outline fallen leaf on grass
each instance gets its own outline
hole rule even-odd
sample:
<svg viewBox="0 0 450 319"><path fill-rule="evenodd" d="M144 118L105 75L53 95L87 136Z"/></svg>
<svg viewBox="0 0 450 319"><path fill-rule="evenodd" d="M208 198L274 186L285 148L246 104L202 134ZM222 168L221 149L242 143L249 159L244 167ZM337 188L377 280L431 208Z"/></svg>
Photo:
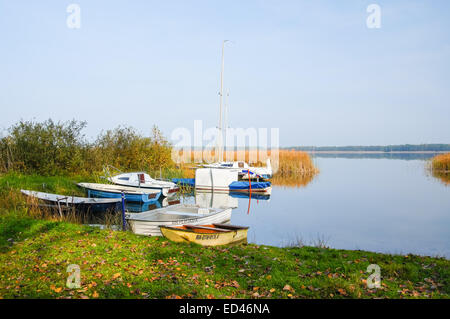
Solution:
<svg viewBox="0 0 450 319"><path fill-rule="evenodd" d="M293 291L294 290L291 286L287 284L287 286L286 284L283 288L284 291Z"/></svg>
<svg viewBox="0 0 450 319"><path fill-rule="evenodd" d="M121 276L121 273L116 273L113 275L113 279L116 279Z"/></svg>
<svg viewBox="0 0 450 319"><path fill-rule="evenodd" d="M338 291L341 295L346 296L347 294L347 293L344 289L340 288L339 287Z"/></svg>

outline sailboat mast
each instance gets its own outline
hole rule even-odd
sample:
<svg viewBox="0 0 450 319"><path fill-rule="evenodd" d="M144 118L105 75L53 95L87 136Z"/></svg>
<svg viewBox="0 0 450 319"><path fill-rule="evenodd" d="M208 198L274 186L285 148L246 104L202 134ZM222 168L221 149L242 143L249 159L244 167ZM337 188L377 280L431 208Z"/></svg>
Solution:
<svg viewBox="0 0 450 319"><path fill-rule="evenodd" d="M221 70L220 87L220 106L219 123L218 150L218 158L219 162L223 162L223 131L222 133L223 125L223 121L222 117L223 111L223 85L224 65L224 49L225 43L229 40L224 40L222 46L222 66Z"/></svg>
<svg viewBox="0 0 450 319"><path fill-rule="evenodd" d="M229 100L229 90L226 95L226 97L224 107L224 145L224 149L226 152L226 148L227 144L226 142L227 138L228 122L228 118Z"/></svg>
<svg viewBox="0 0 450 319"><path fill-rule="evenodd" d="M222 117L223 109L222 104L223 106L223 75L225 67L225 42L228 42L228 40L224 40L222 44L222 69L220 73L220 98L219 119L219 134L217 143L219 162L223 162L223 131L222 133L223 126L223 122Z"/></svg>

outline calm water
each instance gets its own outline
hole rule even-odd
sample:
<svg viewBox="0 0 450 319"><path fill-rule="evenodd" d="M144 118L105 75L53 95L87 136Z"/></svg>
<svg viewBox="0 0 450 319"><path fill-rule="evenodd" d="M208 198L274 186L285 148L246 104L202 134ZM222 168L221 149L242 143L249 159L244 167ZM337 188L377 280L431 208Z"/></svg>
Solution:
<svg viewBox="0 0 450 319"><path fill-rule="evenodd" d="M285 246L301 238L304 244L313 244L319 238L326 241L327 245L334 248L367 250L379 252L401 254L412 253L421 255L442 256L450 259L450 186L446 186L436 178L427 175L424 159L412 159L332 158L315 158L315 162L321 173L306 187L299 188L273 187L271 200L251 200L249 211L249 199L232 197L225 195L200 194L186 200L192 202L216 204L227 201L232 206L238 206L233 211L231 223L250 226L248 240L253 243L280 246Z"/></svg>

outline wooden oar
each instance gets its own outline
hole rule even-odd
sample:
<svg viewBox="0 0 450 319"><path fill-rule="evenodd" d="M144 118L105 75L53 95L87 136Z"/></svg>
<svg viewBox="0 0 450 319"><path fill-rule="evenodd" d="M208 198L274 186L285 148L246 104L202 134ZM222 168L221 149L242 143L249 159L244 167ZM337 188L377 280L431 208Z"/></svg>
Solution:
<svg viewBox="0 0 450 319"><path fill-rule="evenodd" d="M230 230L218 228L202 226L190 225L183 225L187 228L194 229L200 229L211 230L221 232L229 232Z"/></svg>

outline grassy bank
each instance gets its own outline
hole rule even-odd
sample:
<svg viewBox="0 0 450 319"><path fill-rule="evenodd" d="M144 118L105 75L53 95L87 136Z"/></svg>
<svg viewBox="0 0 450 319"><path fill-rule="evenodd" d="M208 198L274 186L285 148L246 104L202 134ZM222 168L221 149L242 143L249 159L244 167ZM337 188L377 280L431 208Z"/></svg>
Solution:
<svg viewBox="0 0 450 319"><path fill-rule="evenodd" d="M359 251L351 251L306 247L281 248L253 245L207 248L191 244L176 244L161 238L153 238L138 236L128 232L117 232L63 222L38 220L10 213L0 215L0 298L377 298L448 298L450 294L450 261L442 259L414 256L396 256ZM81 272L81 287L76 289L66 288L67 276L66 269L69 264L79 265ZM381 288L367 289L366 282L369 275L366 271L369 264L378 264L381 269Z"/></svg>
<svg viewBox="0 0 450 319"><path fill-rule="evenodd" d="M73 219L49 214L40 215L28 206L19 190L23 188L66 194L84 194L75 184L82 181L95 181L95 176L46 177L13 173L0 175L0 298L450 298L450 261L445 259L415 256L398 256L359 251L351 251L309 247L291 247L281 248L249 244L232 247L207 248L191 244L175 244L163 238L142 237L128 232L104 230L75 223ZM81 288L71 289L66 287L67 267L73 264L79 265L81 272ZM369 289L366 284L369 276L366 268L371 264L378 264L381 270L381 287Z"/></svg>

